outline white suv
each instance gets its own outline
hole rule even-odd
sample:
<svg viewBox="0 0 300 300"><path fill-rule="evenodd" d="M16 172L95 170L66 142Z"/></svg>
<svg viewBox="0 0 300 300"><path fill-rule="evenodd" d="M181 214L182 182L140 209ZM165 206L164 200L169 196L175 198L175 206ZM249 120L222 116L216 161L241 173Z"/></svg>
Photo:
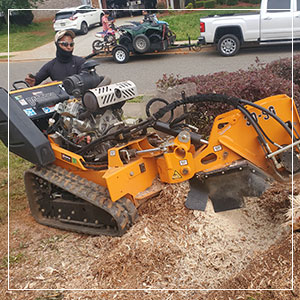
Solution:
<svg viewBox="0 0 300 300"><path fill-rule="evenodd" d="M67 8L61 10L57 12L53 21L53 27L55 31L65 30L69 29L75 32L79 32L82 34L86 34L91 26L97 24L101 25L101 19L104 14L102 10L94 8L88 5L82 5L82 6Z"/></svg>

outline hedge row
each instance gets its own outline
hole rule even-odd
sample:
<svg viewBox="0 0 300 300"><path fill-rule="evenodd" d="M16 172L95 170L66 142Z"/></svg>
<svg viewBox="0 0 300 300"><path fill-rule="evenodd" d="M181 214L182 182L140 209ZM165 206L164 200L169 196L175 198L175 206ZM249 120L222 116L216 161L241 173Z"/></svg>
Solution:
<svg viewBox="0 0 300 300"><path fill-rule="evenodd" d="M247 70L239 70L235 72L217 72L212 74L187 77L182 78L178 75L165 75L157 83L157 88L165 88L189 82L195 82L198 94L214 93L225 94L229 96L234 96L252 101L256 101L273 95L282 94L292 95L292 63L291 59L282 59L268 64L261 64L258 60L256 66L252 66ZM191 110L191 117L189 123L198 127L204 135L208 135L210 131L213 119L218 115L232 109L232 108L225 104L204 104L195 106ZM294 84L294 96L295 104L300 112L300 55L295 55L293 69L294 76L293 80ZM202 117L199 119L199 113Z"/></svg>
<svg viewBox="0 0 300 300"><path fill-rule="evenodd" d="M216 5L216 1L214 0L206 0L204 1L196 1L192 2L192 1L187 4L185 8L189 9L196 8L203 8L201 7L208 8L214 8Z"/></svg>
<svg viewBox="0 0 300 300"><path fill-rule="evenodd" d="M253 4L260 4L261 2L261 0L243 0L243 2Z"/></svg>
<svg viewBox="0 0 300 300"><path fill-rule="evenodd" d="M238 4L238 0L227 0L226 4L229 5L237 5Z"/></svg>
<svg viewBox="0 0 300 300"><path fill-rule="evenodd" d="M213 8L217 5L215 4L222 5L226 5L231 6L236 5L241 1L237 0L201 0L203 1L197 0L190 0L187 4L185 8L189 9L196 8ZM246 2L252 4L260 4L260 1L262 0L245 0L242 2Z"/></svg>

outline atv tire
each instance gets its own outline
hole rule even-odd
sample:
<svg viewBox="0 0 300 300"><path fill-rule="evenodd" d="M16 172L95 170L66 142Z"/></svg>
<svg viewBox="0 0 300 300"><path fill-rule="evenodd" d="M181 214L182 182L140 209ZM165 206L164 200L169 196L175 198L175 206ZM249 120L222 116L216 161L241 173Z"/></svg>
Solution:
<svg viewBox="0 0 300 300"><path fill-rule="evenodd" d="M162 37L159 35L155 33L149 36L149 41L150 39L151 44L156 43L158 43L162 41Z"/></svg>
<svg viewBox="0 0 300 300"><path fill-rule="evenodd" d="M119 40L119 44L125 46L127 48L129 48L129 44L130 45L132 44L132 40L131 37L128 36L128 35L125 35L121 36Z"/></svg>
<svg viewBox="0 0 300 300"><path fill-rule="evenodd" d="M129 58L129 52L126 47L120 45L118 46L117 46L113 49L112 54L114 61L121 64L126 63L128 62Z"/></svg>
<svg viewBox="0 0 300 300"><path fill-rule="evenodd" d="M150 48L150 42L149 38L145 35L144 34L140 34L136 36L133 41L133 46L134 50L138 53L146 53Z"/></svg>

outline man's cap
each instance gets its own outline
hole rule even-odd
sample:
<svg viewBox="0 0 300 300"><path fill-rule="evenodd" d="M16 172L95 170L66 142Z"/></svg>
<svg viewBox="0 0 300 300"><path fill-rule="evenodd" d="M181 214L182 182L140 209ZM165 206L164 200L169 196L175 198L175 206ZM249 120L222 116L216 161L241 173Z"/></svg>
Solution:
<svg viewBox="0 0 300 300"><path fill-rule="evenodd" d="M73 40L75 37L75 33L73 31L69 30L60 30L62 31L58 31L55 36L55 43L59 41L63 36L68 35L72 37Z"/></svg>

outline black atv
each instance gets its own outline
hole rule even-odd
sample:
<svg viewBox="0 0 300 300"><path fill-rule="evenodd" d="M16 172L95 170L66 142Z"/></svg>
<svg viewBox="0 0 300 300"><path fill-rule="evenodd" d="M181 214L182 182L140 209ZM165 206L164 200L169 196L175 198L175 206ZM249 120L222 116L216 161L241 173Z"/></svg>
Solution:
<svg viewBox="0 0 300 300"><path fill-rule="evenodd" d="M119 63L125 63L128 61L130 53L136 53L141 54L149 52L163 51L167 50L170 46L174 44L176 36L169 28L168 22L158 21L155 16L149 18L142 23L136 22L132 22L128 25L124 25L118 28L120 35L118 46L115 47L112 52L114 60Z"/></svg>

